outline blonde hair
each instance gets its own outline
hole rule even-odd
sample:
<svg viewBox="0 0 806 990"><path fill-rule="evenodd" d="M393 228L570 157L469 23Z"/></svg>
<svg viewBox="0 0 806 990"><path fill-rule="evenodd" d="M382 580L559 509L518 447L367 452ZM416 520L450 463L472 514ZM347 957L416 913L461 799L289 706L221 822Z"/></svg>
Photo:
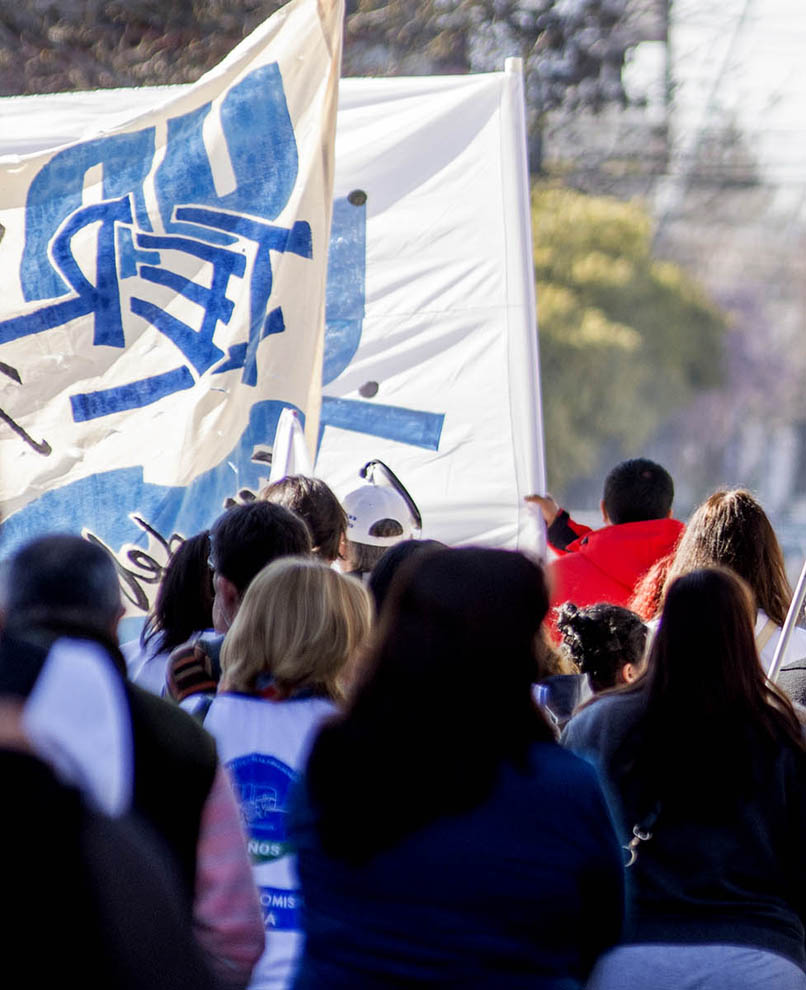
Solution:
<svg viewBox="0 0 806 990"><path fill-rule="evenodd" d="M338 700L342 696L338 683L340 673L367 638L372 620L371 598L361 583L314 559L289 557L274 561L259 572L250 584L221 649L222 683L227 690L253 692L260 674L269 674L280 692L292 692L305 688Z"/></svg>

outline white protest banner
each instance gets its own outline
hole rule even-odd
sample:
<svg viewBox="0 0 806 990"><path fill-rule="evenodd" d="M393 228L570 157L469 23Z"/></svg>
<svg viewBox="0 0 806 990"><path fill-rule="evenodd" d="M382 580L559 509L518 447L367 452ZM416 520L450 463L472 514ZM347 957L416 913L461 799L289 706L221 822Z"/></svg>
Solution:
<svg viewBox="0 0 806 990"><path fill-rule="evenodd" d="M26 99L17 100L22 126L13 131L13 113L5 116L0 165L0 505L5 518L3 552L36 532L80 529L117 553L128 601L141 607L148 597L144 585L156 583L174 534L189 535L210 524L227 496L269 472L252 454L271 440L282 408L295 408L316 427L320 403L326 267L332 202L333 152L343 12L343 0L291 0L217 67L192 86L151 90L151 104L104 92L103 112L90 114L62 147L54 147L70 126L61 120L57 101L49 106L51 141L24 125Z"/></svg>
<svg viewBox="0 0 806 990"><path fill-rule="evenodd" d="M323 398L317 471L341 496L360 483L358 470L373 457L386 461L411 491L424 516L424 534L449 542L528 547L535 540L522 494L545 489L521 81L516 65L506 72L486 75L408 79L348 79L341 82L336 151L336 177L328 276ZM101 477L96 481L110 508L103 521L106 543L116 551L130 594L149 593L160 572L143 548L160 557L148 524L167 545L173 532L186 536L209 525L229 497L243 487L255 489L270 475L260 449L272 445L281 401L240 446L232 470L225 461L187 489L164 490L140 485L137 504ZM73 142L94 121L108 129L187 87L170 87L5 100L3 110L11 129L0 137L0 151L37 152L57 135ZM15 514L5 526L4 552L23 535ZM38 517L38 531L75 526Z"/></svg>
<svg viewBox="0 0 806 990"><path fill-rule="evenodd" d="M423 512L423 535L450 542L533 548L537 531L522 495L545 489L522 84L519 66L513 59L504 73L453 77L341 80L336 148L336 181L330 264L320 448L315 469L341 497L361 483L358 470L375 457L392 467Z"/></svg>

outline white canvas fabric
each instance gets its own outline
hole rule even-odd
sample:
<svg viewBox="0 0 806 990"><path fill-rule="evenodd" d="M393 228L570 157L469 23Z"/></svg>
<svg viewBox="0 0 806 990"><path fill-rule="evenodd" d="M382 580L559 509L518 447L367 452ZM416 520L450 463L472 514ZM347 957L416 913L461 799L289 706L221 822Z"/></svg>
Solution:
<svg viewBox="0 0 806 990"><path fill-rule="evenodd" d="M3 99L0 174L13 176L11 203L0 207L2 276L9 281L0 306L0 358L20 380L0 372L0 406L24 435L0 421L0 456L16 468L5 472L0 496L7 552L49 528L80 531L104 544L117 559L129 615L142 617L154 602L155 578L169 558L173 534L188 536L210 526L228 499L266 484L268 447L285 460L276 430L284 409L297 409L318 474L342 497L355 488L358 470L370 459L381 458L403 480L423 515L423 537L544 552L541 517L523 503L523 494L545 490L522 84L517 65L487 75L341 80L334 156L329 152L339 47L340 4L292 0L214 73L194 85ZM23 178L59 153L154 126L160 149L172 146L168 134L195 95L212 100L200 132L214 169L194 163L193 174L209 176L208 201L234 195L227 157L243 175L239 149L254 141L255 127L238 128L221 109L228 99L221 88L252 71L278 65L298 155L272 137L277 154L261 156L282 179L283 168L298 175L285 207L268 224L292 231L298 219L311 227L312 257L270 250L273 284L265 316L281 308L286 330L252 321L236 330L256 261L255 244L215 245L246 257L244 276L230 276L226 294L235 305L229 324L219 320L213 337L232 363L256 369L255 385L242 381L247 368L189 370L196 384L137 409L74 424L70 400L115 386L118 362L149 378L182 366L181 348L140 317L125 349L95 344L92 317L4 343L3 320L64 300L23 298L37 265L23 267L20 240L27 209ZM189 202L175 168L127 145L107 170L81 158L77 210L124 190L123 180L107 189L105 176L135 175L127 186L159 208L154 225L182 223L173 213ZM183 300L171 300L168 286L128 275L121 282L123 312L144 295L179 318ZM115 248L129 268L177 267L169 251L155 267L152 249L123 239ZM263 194L230 210L247 218L273 199L268 173ZM222 119L234 148L224 157L209 149ZM277 95L272 83L260 90L257 118ZM125 639L140 633L132 617L122 631ZM327 308L323 351L319 308ZM159 365L166 346L178 362ZM168 173L176 180L171 196L165 193ZM204 283L178 265L177 275ZM259 55L252 46L258 40L270 46Z"/></svg>
<svg viewBox="0 0 806 990"><path fill-rule="evenodd" d="M366 278L362 327L347 346L348 329L342 332L343 361L325 360L322 413L323 437L315 468L342 499L355 486L355 474L369 459L380 458L402 479L423 514L423 535L446 542L540 549L541 535L522 498L527 493L545 490L532 253L521 74L514 63L504 72L473 76L341 80L336 147L335 204L357 192L364 195ZM338 350L328 337L331 359Z"/></svg>
<svg viewBox="0 0 806 990"><path fill-rule="evenodd" d="M226 475L243 471L233 450L261 411L272 432L259 431L260 442L271 443L277 414L284 405L303 412L315 437L321 390L325 279L331 215L334 138L343 10L342 0L292 0L193 86L150 90L150 98L106 92L99 99L45 102L38 135L30 122L11 143L12 121L35 115L36 103L20 102L4 123L0 163L0 376L5 423L0 424L0 459L15 466L0 477L0 508L7 519L41 497L91 478L118 472L121 490L131 492L138 483L176 490L223 466ZM92 486L75 494L87 526L97 525ZM246 465L255 444L247 441Z"/></svg>

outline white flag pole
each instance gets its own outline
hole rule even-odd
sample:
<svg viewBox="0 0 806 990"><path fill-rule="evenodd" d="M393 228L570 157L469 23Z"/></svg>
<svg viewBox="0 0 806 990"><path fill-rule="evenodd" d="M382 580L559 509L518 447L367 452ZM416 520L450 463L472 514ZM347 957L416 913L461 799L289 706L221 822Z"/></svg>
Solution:
<svg viewBox="0 0 806 990"><path fill-rule="evenodd" d="M805 561L793 596L787 616L778 641L772 662L767 675L768 679L774 683L778 675L796 624L797 618L800 613L806 598L806 561Z"/></svg>
<svg viewBox="0 0 806 990"><path fill-rule="evenodd" d="M292 474L312 475L313 471L302 427L296 411L286 407L281 411L273 443L271 469L269 483L272 484Z"/></svg>
<svg viewBox="0 0 806 990"><path fill-rule="evenodd" d="M531 197L528 158L528 141L522 58L508 57L504 64L510 92L509 99L504 102L505 133L511 137L508 152L501 158L507 173L503 189L506 202L505 214L514 225L507 239L508 302L513 318L520 311L521 332L512 332L510 338L510 357L513 367L510 384L512 391L519 387L526 390L515 397L512 411L524 430L531 424L529 441L515 454L519 495L546 491L545 447L539 362L531 213ZM544 520L538 506L519 502L518 549L545 561L547 544ZM530 368L530 375L524 375L523 368Z"/></svg>

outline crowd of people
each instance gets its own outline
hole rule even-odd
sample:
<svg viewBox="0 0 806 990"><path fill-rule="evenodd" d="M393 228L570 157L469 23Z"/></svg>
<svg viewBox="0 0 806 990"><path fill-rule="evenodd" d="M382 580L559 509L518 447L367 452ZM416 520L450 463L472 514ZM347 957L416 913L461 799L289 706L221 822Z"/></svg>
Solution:
<svg viewBox="0 0 806 990"><path fill-rule="evenodd" d="M446 545L421 538L422 520L414 500L387 466L373 461L342 505L322 480L292 475L228 510L173 551L140 638L120 645L121 596L114 561L102 547L66 533L41 535L13 554L0 569L0 758L16 805L1 827L14 856L6 871L7 896L17 906L6 936L43 985L74 976L85 985L134 988L361 988L428 985L559 990L806 990L806 709L806 629L796 628L773 680L768 677L792 598L777 537L761 505L747 490L716 491L684 524L673 517L674 482L661 465L637 458L615 466L604 483L601 529L582 527L547 494L527 494L543 515L554 557L548 564L516 551ZM56 922L47 922L41 893L50 888L61 909Z"/></svg>

